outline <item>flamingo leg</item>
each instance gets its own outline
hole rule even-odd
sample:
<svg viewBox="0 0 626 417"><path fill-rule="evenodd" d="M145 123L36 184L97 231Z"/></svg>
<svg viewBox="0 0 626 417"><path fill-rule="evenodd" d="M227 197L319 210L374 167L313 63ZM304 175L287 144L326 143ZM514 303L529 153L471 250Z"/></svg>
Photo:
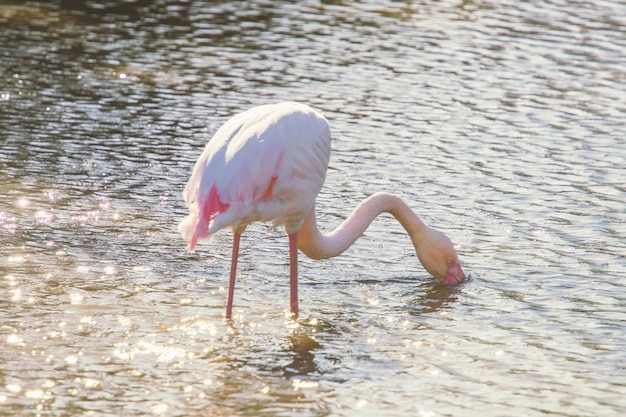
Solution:
<svg viewBox="0 0 626 417"><path fill-rule="evenodd" d="M290 311L296 315L298 311L298 241L298 232L289 235L289 253L290 275Z"/></svg>
<svg viewBox="0 0 626 417"><path fill-rule="evenodd" d="M232 312L234 293L238 256L241 233L234 233L233 240L231 263L230 281L229 282L228 295L226 313L226 319L230 319L232 316Z"/></svg>

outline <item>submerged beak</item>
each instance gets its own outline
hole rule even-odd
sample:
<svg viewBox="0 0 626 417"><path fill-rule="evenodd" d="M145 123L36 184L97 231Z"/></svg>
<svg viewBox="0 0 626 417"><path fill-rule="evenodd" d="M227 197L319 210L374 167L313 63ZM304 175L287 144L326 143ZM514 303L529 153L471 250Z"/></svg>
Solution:
<svg viewBox="0 0 626 417"><path fill-rule="evenodd" d="M465 275L459 263L455 262L449 266L443 279L441 282L445 285L459 285L465 281Z"/></svg>

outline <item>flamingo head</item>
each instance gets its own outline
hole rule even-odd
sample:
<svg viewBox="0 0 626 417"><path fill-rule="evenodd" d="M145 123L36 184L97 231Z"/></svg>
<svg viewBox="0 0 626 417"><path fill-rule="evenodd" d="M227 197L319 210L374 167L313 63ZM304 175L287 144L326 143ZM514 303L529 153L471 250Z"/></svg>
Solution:
<svg viewBox="0 0 626 417"><path fill-rule="evenodd" d="M462 269L454 246L450 240L444 234L426 226L424 232L419 234L415 234L411 236L415 247L418 258L427 271L445 285L458 285L464 282L466 277Z"/></svg>
<svg viewBox="0 0 626 417"><path fill-rule="evenodd" d="M465 281L466 277L457 258L456 261L450 262L447 269L443 279L440 281L445 285L459 285Z"/></svg>

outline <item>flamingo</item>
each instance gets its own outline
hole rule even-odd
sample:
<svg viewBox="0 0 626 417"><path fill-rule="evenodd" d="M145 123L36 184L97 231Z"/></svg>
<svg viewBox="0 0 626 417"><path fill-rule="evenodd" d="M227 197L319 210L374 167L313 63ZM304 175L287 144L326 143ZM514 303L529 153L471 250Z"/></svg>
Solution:
<svg viewBox="0 0 626 417"><path fill-rule="evenodd" d="M466 279L453 245L445 235L427 226L400 197L386 193L377 193L362 201L348 218L334 231L324 235L318 230L315 212L315 200L324 182L331 152L331 137L329 125L324 116L307 105L294 102L282 102L275 104L261 105L234 116L218 129L195 164L192 174L182 194L190 212L179 225L180 234L189 242L189 249L192 253L199 242L207 239L221 229L230 228L233 232L232 254L226 313L226 318L231 319L240 239L247 226L253 222L272 222L274 226L284 226L289 239L290 291L290 311L295 314L298 310L298 249L310 258L321 259L339 255L355 242L379 214L387 211L398 220L410 236L418 257L425 270L446 285L458 285Z"/></svg>

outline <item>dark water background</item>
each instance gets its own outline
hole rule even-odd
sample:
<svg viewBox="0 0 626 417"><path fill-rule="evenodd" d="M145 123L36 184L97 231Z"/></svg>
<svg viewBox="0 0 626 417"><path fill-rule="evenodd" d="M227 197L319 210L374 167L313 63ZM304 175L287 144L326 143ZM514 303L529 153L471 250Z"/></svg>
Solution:
<svg viewBox="0 0 626 417"><path fill-rule="evenodd" d="M626 6L623 2L509 1L303 1L63 1L0 3L0 415L353 416L614 416L626 413L626 94ZM231 115L255 105L284 100L301 100L325 112L333 130L333 151L327 181L317 201L323 228L334 228L363 197L380 190L400 194L431 225L450 235L472 280L455 290L438 285L418 264L409 240L390 216L380 217L349 252L328 261L311 261L301 255L301 313L296 320L288 317L287 241L283 231L256 224L244 235L234 322L223 321L230 249L230 233L219 234L212 244L190 255L175 228L186 212L180 193L207 139Z"/></svg>

